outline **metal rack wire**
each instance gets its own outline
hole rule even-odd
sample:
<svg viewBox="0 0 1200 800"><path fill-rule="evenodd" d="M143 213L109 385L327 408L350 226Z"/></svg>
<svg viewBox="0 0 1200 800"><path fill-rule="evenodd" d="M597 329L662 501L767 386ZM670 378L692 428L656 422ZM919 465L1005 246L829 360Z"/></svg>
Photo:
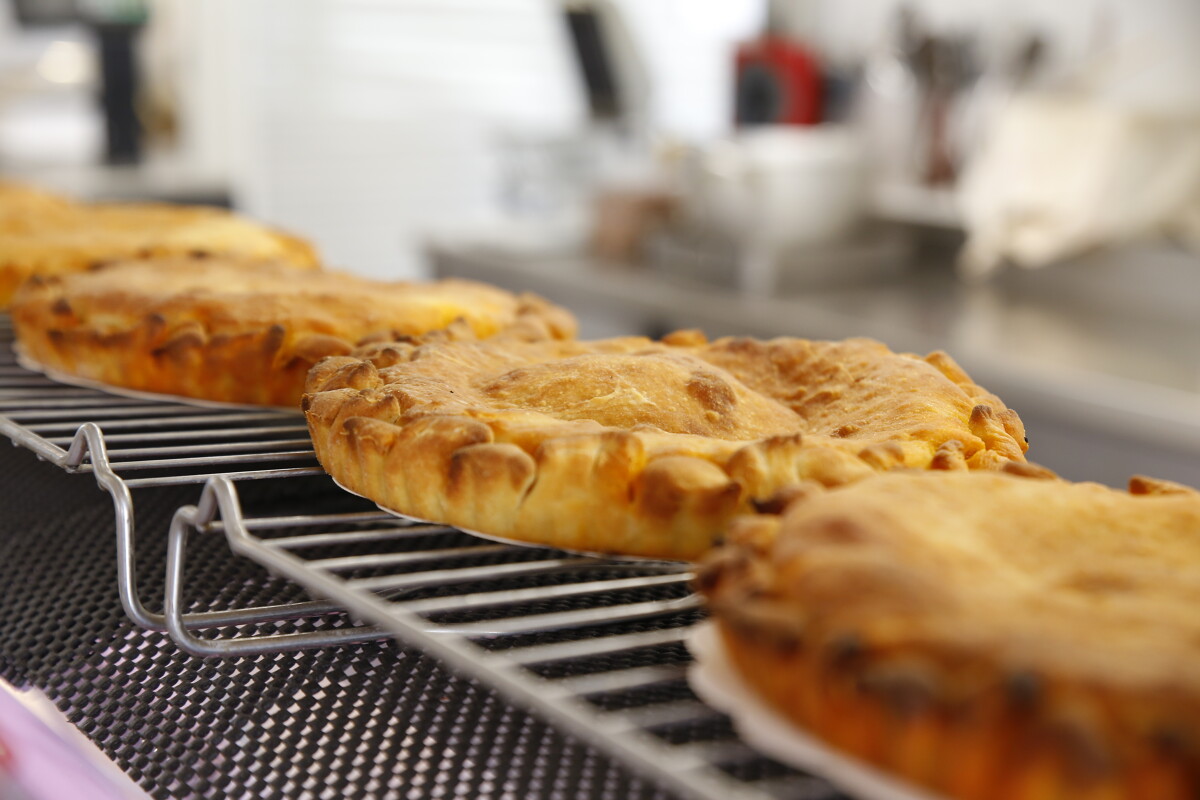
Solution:
<svg viewBox="0 0 1200 800"><path fill-rule="evenodd" d="M97 390L64 386L20 367L9 354L9 320L0 316L0 433L67 471L91 474L113 500L118 554L117 572L122 604L132 620L151 630L165 630L185 651L202 656L239 656L392 637L437 657L452 670L479 681L682 796L700 798L840 798L828 783L771 761L740 742L726 717L699 701L686 685L689 656L683 642L702 613L690 589L687 565L669 562L607 560L489 542L443 526L410 523L372 508L333 514L303 489L296 491L286 517L245 514L238 487L248 481L302 482L324 475L315 462L302 418L285 412L210 409L154 400L117 397ZM233 551L296 583L323 600L273 606L188 613L184 587L189 536L223 535ZM169 533L164 614L149 612L139 597L134 565L136 544L133 491L184 484L203 485L197 504L178 509ZM242 626L347 612L356 624L285 633L247 635Z"/></svg>
<svg viewBox="0 0 1200 800"><path fill-rule="evenodd" d="M116 539L118 590L123 609L134 622L148 630L167 631L165 615L148 610L138 590L134 491L181 485L202 485L215 476L244 481L297 479L325 474L316 463L304 421L299 415L275 410L249 411L231 408L206 408L156 399L117 396L97 389L64 385L21 366L12 350L13 333L9 316L0 314L0 434L68 472L90 474L113 501ZM272 622L337 612L339 608L325 601L185 614L181 624L188 628ZM381 638L382 632L369 629L338 628L297 634L287 643L290 647L331 645Z"/></svg>

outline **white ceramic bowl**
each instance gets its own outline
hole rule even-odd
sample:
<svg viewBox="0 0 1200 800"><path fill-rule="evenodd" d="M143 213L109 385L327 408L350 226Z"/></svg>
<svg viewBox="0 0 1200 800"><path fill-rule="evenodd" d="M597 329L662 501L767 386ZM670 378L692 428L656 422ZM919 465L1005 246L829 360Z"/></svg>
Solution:
<svg viewBox="0 0 1200 800"><path fill-rule="evenodd" d="M696 193L687 200L694 205L695 217L737 241L775 249L832 243L847 236L861 219L865 205L865 161L862 147L853 132L844 126L774 126L749 130L734 138L715 143L702 154L696 178Z"/></svg>

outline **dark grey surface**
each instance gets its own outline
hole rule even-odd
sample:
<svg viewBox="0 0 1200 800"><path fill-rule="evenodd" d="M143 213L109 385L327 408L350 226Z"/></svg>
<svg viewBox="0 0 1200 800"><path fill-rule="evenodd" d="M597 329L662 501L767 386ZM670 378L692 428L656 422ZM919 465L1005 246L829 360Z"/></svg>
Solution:
<svg viewBox="0 0 1200 800"><path fill-rule="evenodd" d="M232 660L206 660L183 655L165 635L139 630L122 615L116 591L111 505L89 475L68 475L21 449L0 444L0 677L15 685L38 687L114 761L155 798L226 797L285 798L649 798L666 796L611 762L502 701L493 692L450 675L422 654L388 643ZM198 537L191 551L188 594L197 609L302 599L300 590L229 554L221 537ZM135 492L142 537L139 563L147 602L161 596L165 530L176 506L196 500L197 487ZM297 490L331 510L361 504L321 477L301 484L246 486L247 502L264 509L289 507ZM336 616L323 624L343 624Z"/></svg>

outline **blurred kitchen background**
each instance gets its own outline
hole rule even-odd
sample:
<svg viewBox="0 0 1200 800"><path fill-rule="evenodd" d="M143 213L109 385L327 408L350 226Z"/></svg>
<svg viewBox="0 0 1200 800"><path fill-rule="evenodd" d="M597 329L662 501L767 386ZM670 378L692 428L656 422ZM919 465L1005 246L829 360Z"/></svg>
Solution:
<svg viewBox="0 0 1200 800"><path fill-rule="evenodd" d="M1200 483L1200 2L1170 0L524 0L0 0L0 174L93 199L157 199L224 204L313 238L331 264L373 276L408 280L454 274L544 294L578 312L586 337L701 327L711 335L875 336L899 351L946 350L1026 419L1034 459L1069 477L1122 485L1132 472Z"/></svg>

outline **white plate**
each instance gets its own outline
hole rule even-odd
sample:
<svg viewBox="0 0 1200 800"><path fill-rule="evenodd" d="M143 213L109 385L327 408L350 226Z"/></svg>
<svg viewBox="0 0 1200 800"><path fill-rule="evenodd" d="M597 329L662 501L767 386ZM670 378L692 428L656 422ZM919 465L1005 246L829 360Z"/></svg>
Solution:
<svg viewBox="0 0 1200 800"><path fill-rule="evenodd" d="M742 678L728 658L714 622L705 621L694 628L686 644L697 661L689 668L688 677L691 687L708 704L730 715L739 734L748 744L777 760L818 776L862 800L946 800L940 796L889 775L852 757L835 750L802 729L767 705Z"/></svg>

